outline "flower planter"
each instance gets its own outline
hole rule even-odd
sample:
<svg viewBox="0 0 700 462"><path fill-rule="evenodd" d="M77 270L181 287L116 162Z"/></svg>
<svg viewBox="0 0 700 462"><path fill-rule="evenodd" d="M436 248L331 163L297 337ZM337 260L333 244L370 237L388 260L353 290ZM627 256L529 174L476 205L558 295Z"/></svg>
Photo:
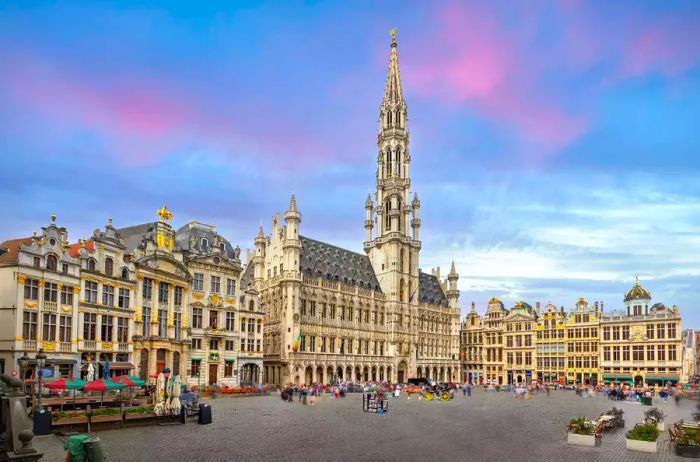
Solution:
<svg viewBox="0 0 700 462"><path fill-rule="evenodd" d="M675 454L682 457L691 458L700 458L700 446L693 446L681 445L675 444Z"/></svg>
<svg viewBox="0 0 700 462"><path fill-rule="evenodd" d="M155 413L126 413L125 416L125 420L134 420L152 418L156 417Z"/></svg>
<svg viewBox="0 0 700 462"><path fill-rule="evenodd" d="M98 415L90 416L90 423L105 422L118 421L122 420L122 418L121 414L115 414L111 415Z"/></svg>
<svg viewBox="0 0 700 462"><path fill-rule="evenodd" d="M567 443L571 445L575 445L592 447L599 446L601 443L600 438L596 438L595 435L583 435L572 433L568 433L567 439Z"/></svg>
<svg viewBox="0 0 700 462"><path fill-rule="evenodd" d="M87 416L79 416L67 418L57 419L52 420L52 426L66 425L70 425L83 424L87 423Z"/></svg>
<svg viewBox="0 0 700 462"><path fill-rule="evenodd" d="M642 452L653 453L657 453L658 451L657 441L650 442L638 440L626 439L626 448L629 450Z"/></svg>

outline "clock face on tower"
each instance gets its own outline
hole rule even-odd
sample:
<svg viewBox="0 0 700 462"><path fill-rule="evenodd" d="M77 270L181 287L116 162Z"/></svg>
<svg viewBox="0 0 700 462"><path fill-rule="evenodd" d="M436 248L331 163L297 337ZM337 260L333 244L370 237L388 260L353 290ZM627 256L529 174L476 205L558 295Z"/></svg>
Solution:
<svg viewBox="0 0 700 462"><path fill-rule="evenodd" d="M633 341L641 341L645 340L645 337L644 326L638 325L634 326L632 326L630 330L630 339Z"/></svg>

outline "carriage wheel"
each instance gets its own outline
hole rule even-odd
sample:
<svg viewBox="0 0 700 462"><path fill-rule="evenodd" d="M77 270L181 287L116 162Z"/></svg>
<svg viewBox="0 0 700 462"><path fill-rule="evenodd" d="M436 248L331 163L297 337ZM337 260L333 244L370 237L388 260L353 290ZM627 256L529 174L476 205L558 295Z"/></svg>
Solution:
<svg viewBox="0 0 700 462"><path fill-rule="evenodd" d="M449 401L451 398L450 393L446 391L443 391L440 396L443 401Z"/></svg>
<svg viewBox="0 0 700 462"><path fill-rule="evenodd" d="M433 393L429 392L425 392L424 397L425 400L428 401L432 401L434 397Z"/></svg>

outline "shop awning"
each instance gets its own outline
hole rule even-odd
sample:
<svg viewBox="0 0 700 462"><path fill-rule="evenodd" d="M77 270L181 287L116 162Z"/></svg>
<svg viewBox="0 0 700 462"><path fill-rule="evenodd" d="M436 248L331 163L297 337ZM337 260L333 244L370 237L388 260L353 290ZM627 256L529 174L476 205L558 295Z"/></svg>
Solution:
<svg viewBox="0 0 700 462"><path fill-rule="evenodd" d="M135 367L134 365L128 362L109 362L109 366L110 370L115 369L134 369ZM100 361L100 366L103 367L105 363L101 362Z"/></svg>
<svg viewBox="0 0 700 462"><path fill-rule="evenodd" d="M54 358L46 359L46 366L56 365L77 364L77 360L75 359ZM36 359L31 359L28 361L28 365L33 366L37 365Z"/></svg>
<svg viewBox="0 0 700 462"><path fill-rule="evenodd" d="M612 376L606 375L604 377L603 375L603 380L626 381L632 381L632 377L630 376Z"/></svg>
<svg viewBox="0 0 700 462"><path fill-rule="evenodd" d="M234 363L234 359L225 359L225 362L228 363Z"/></svg>
<svg viewBox="0 0 700 462"><path fill-rule="evenodd" d="M677 382L679 381L679 377L670 377L666 378L654 377L648 377L647 376L646 381L652 381L665 383L666 382Z"/></svg>

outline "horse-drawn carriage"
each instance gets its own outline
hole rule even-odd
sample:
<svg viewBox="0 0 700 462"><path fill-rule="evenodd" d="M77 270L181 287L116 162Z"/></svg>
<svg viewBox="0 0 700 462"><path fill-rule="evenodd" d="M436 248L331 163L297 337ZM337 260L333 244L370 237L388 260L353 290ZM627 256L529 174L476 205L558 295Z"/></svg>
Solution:
<svg viewBox="0 0 700 462"><path fill-rule="evenodd" d="M407 385L404 389L405 392L409 394L416 394L421 396L427 401L431 401L435 399L439 399L443 401L448 401L454 398L454 394L452 390L448 385L442 384L438 384L431 380L426 378L419 378L415 379L409 379Z"/></svg>

